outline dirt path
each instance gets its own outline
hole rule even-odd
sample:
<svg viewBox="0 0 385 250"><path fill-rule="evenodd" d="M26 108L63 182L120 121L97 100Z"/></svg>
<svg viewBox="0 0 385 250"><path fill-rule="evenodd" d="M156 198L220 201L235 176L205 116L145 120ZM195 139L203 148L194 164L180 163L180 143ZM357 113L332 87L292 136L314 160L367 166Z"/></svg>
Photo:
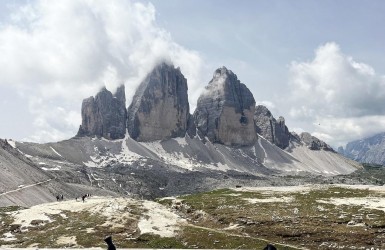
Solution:
<svg viewBox="0 0 385 250"><path fill-rule="evenodd" d="M10 193L17 192L24 189L32 187L46 183L51 181L54 179L47 179L49 180L42 181L37 183L24 186L20 187L16 189L1 193L0 192L0 196L2 196Z"/></svg>
<svg viewBox="0 0 385 250"><path fill-rule="evenodd" d="M247 238L263 241L270 243L274 245L284 246L285 247L289 247L297 249L301 249L305 250L308 248L302 248L297 246L280 243L275 242L271 242L265 239L257 237L253 237L249 235L243 235L231 233L221 230L205 227L199 226L192 224L186 224L186 226L190 226L194 228L206 230L212 232L223 234L234 237Z"/></svg>

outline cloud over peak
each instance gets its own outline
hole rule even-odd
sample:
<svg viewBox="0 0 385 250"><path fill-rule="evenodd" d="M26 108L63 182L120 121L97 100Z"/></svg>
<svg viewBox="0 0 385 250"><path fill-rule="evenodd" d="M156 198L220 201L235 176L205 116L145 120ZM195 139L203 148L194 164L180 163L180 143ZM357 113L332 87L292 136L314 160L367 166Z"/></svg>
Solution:
<svg viewBox="0 0 385 250"><path fill-rule="evenodd" d="M376 74L375 70L369 65L355 60L342 52L339 45L333 42L329 42L316 49L314 59L308 62L292 62L290 66L290 75L289 84L291 88L290 99L292 107L290 111L290 116L294 119L303 119L314 124L314 134L318 134L323 139L328 140L332 143L338 145L346 142L347 138L358 138L377 132L384 131L385 111L385 77L381 75ZM371 126L368 126L368 121L370 121Z"/></svg>
<svg viewBox="0 0 385 250"><path fill-rule="evenodd" d="M128 102L133 95L135 88L156 63L163 60L171 61L182 69L192 89L200 84L199 77L202 63L200 55L194 51L188 50L174 42L170 34L156 24L156 12L153 5L121 0L113 1L89 0L48 1L38 0L22 5L11 5L7 22L0 25L0 80L0 86L16 89L21 93L29 93L22 96L28 104L30 112L35 116L33 135L25 139L42 142L64 139L76 133L77 127L73 124L80 124L80 104L82 99L94 94L104 85L112 91L123 82L126 86ZM64 134L48 132L59 130L58 126L48 119L50 112L54 112L58 107L64 109L56 121L65 123L69 126ZM38 98L42 105L35 105Z"/></svg>

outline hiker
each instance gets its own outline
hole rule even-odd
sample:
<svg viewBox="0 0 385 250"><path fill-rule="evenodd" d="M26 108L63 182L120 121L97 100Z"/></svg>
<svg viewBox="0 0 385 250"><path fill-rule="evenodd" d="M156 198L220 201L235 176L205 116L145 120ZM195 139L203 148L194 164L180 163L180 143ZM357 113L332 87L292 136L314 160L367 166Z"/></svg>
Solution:
<svg viewBox="0 0 385 250"><path fill-rule="evenodd" d="M56 198L58 202L60 198L58 194L56 197Z"/></svg>
<svg viewBox="0 0 385 250"><path fill-rule="evenodd" d="M63 193L61 196L61 199L63 202L64 198Z"/></svg>
<svg viewBox="0 0 385 250"><path fill-rule="evenodd" d="M108 246L107 250L116 250L116 248L112 241L112 236L108 236L108 237L104 239L104 240Z"/></svg>
<svg viewBox="0 0 385 250"><path fill-rule="evenodd" d="M267 246L262 250L277 250L277 248L271 244L267 244Z"/></svg>
<svg viewBox="0 0 385 250"><path fill-rule="evenodd" d="M83 195L82 198L83 203L84 202L86 197L86 195Z"/></svg>

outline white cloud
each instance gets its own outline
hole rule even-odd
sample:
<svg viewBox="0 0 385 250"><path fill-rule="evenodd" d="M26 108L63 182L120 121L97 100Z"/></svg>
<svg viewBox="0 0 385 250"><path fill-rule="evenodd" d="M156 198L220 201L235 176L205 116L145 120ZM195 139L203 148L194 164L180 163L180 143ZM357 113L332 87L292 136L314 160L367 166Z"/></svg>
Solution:
<svg viewBox="0 0 385 250"><path fill-rule="evenodd" d="M291 87L290 100L291 108L289 114L292 119L305 121L313 123L313 134L333 145L338 146L352 140L358 139L372 134L385 131L385 77L377 74L372 67L364 63L356 62L353 58L342 53L339 46L335 43L331 42L319 47L315 52L315 58L309 62L292 62L290 66L290 89Z"/></svg>
<svg viewBox="0 0 385 250"><path fill-rule="evenodd" d="M127 102L130 101L136 87L154 65L161 60L168 60L181 67L182 72L188 80L190 93L203 83L199 78L203 60L197 52L188 50L174 42L170 34L156 24L155 15L156 11L153 5L121 0L113 1L91 0L79 0L57 1L39 0L20 6L15 5L11 8L9 22L0 24L0 85L13 86L29 103L30 110L37 119L33 122L34 134L27 138L39 142L64 139L74 135L80 123L80 107L82 99L94 94L105 84L112 92L121 82L126 85ZM59 106L65 111L58 114L52 119ZM60 124L67 126L64 131Z"/></svg>

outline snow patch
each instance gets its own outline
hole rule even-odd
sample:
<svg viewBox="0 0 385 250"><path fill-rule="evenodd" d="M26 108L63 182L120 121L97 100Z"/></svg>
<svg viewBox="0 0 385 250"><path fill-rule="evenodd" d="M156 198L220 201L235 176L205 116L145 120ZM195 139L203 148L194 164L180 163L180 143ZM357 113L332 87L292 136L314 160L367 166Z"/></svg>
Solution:
<svg viewBox="0 0 385 250"><path fill-rule="evenodd" d="M61 166L56 165L55 167L50 168L46 167L42 167L43 170L48 171L57 171L61 170Z"/></svg>
<svg viewBox="0 0 385 250"><path fill-rule="evenodd" d="M11 146L16 149L16 145L15 141L14 141L10 139L8 140L7 141L10 146Z"/></svg>
<svg viewBox="0 0 385 250"><path fill-rule="evenodd" d="M338 206L343 205L356 206L360 206L364 208L371 209L380 210L385 212L385 197L357 197L353 198L333 198L326 200L317 200L317 202L325 204L332 204Z"/></svg>
<svg viewBox="0 0 385 250"><path fill-rule="evenodd" d="M63 156L56 151L51 145L50 147L51 149L54 153L63 158Z"/></svg>
<svg viewBox="0 0 385 250"><path fill-rule="evenodd" d="M263 203L268 203L281 202L288 203L286 202L291 202L295 199L292 197L271 197L269 198L262 199L252 198L244 198L244 200L245 200L252 204Z"/></svg>

